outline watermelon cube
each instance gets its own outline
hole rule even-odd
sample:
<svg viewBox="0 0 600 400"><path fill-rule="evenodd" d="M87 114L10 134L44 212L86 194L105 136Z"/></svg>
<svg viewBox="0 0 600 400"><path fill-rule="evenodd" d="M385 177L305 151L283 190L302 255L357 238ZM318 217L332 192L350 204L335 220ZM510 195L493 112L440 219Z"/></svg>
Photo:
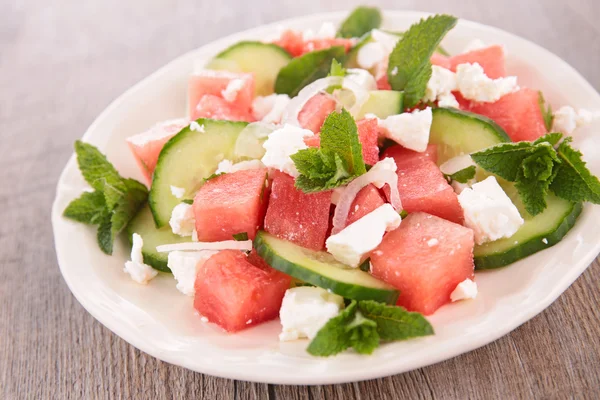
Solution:
<svg viewBox="0 0 600 400"><path fill-rule="evenodd" d="M155 125L147 131L127 138L126 141L138 164L149 185L152 181L152 175L157 163L160 152L168 140L184 128L190 122L186 119L177 119L159 123Z"/></svg>
<svg viewBox="0 0 600 400"><path fill-rule="evenodd" d="M546 134L547 131L539 103L540 95L538 91L527 88L522 88L518 91L505 95L497 101L493 103L471 103L470 107L470 111L490 118L503 128L512 140L516 142L521 141L533 141Z"/></svg>
<svg viewBox="0 0 600 400"><path fill-rule="evenodd" d="M473 230L426 213L409 214L402 222L399 228L387 234L376 250L371 253L372 274L400 290L400 296L397 304L410 310L429 315L433 313L440 307L450 301L450 295L459 283L467 279L473 279L474 275L473 249L474 245Z"/></svg>
<svg viewBox="0 0 600 400"><path fill-rule="evenodd" d="M290 277L270 267L256 255L246 256L243 252L234 250L223 250L214 255L202 264L197 272L195 283L195 290L194 307L200 314L229 332L235 332L277 317L284 295L290 284Z"/></svg>
<svg viewBox="0 0 600 400"><path fill-rule="evenodd" d="M432 65L434 65L448 69L451 69L451 63L450 58L439 53L435 53L431 56L430 61Z"/></svg>
<svg viewBox="0 0 600 400"><path fill-rule="evenodd" d="M297 57L303 54L304 50L304 43L303 36L302 32L298 32L293 30L288 29L282 33L279 39L273 42L275 44L285 49L288 53L294 57Z"/></svg>
<svg viewBox="0 0 600 400"><path fill-rule="evenodd" d="M450 68L452 71L456 71L456 67L461 64L468 63L478 63L483 69L487 76L493 79L500 78L506 76L504 50L502 46L494 45L481 49L472 51L454 56L449 59L450 63Z"/></svg>
<svg viewBox="0 0 600 400"><path fill-rule="evenodd" d="M384 152L381 159L388 157L393 158L397 166L400 166L406 163L410 164L420 160L424 160L427 159L437 164L437 145L433 144L429 144L424 152L417 152L403 147L399 145L389 146Z"/></svg>
<svg viewBox="0 0 600 400"><path fill-rule="evenodd" d="M310 249L317 250L323 249L329 225L329 220L332 191L313 193L305 193L295 187L293 177L280 172L274 172L273 177L269 202L264 222L264 226L266 231L281 238Z"/></svg>
<svg viewBox="0 0 600 400"><path fill-rule="evenodd" d="M304 139L304 143L309 147L313 147L317 148L320 147L320 134L314 134L316 135L305 137Z"/></svg>
<svg viewBox="0 0 600 400"><path fill-rule="evenodd" d="M458 201L458 197L441 172L435 163L426 158L415 158L411 161L405 161L398 166L397 174L398 176L398 189L402 203L403 209L409 213L418 212L425 212L458 224L462 224L464 220L464 213ZM389 189L387 186L383 188L387 193Z"/></svg>
<svg viewBox="0 0 600 400"><path fill-rule="evenodd" d="M373 165L379 161L379 155L378 138L379 132L377 119L364 119L357 122L358 133L362 148L362 153L365 164Z"/></svg>
<svg viewBox="0 0 600 400"><path fill-rule="evenodd" d="M254 119L251 113L246 110L238 108L233 104L217 96L211 95L204 95L199 101L195 109L191 113L192 119L207 118L219 120L242 121L252 122Z"/></svg>
<svg viewBox="0 0 600 400"><path fill-rule="evenodd" d="M347 220L347 225L349 225L373 211L387 202L377 188L373 184L369 184L359 191L351 205Z"/></svg>
<svg viewBox="0 0 600 400"><path fill-rule="evenodd" d="M322 38L320 39L315 39L307 40L304 44L303 53L307 53L313 51L322 50L330 48L335 46L339 46L343 47L347 53L354 44L354 40L346 38Z"/></svg>
<svg viewBox="0 0 600 400"><path fill-rule="evenodd" d="M298 121L303 128L311 130L315 133L319 132L327 116L336 109L337 103L334 98L326 94L319 93L308 100L298 115Z"/></svg>
<svg viewBox="0 0 600 400"><path fill-rule="evenodd" d="M210 95L218 97L225 100L237 110L244 113L249 113L255 92L255 81L253 73L237 73L226 71L203 70L196 73L190 77L188 91L188 99L190 110L190 114L194 120L200 117L194 117L198 104L205 95ZM233 82L236 89L227 95L227 91L228 85Z"/></svg>
<svg viewBox="0 0 600 400"><path fill-rule="evenodd" d="M253 239L262 224L268 197L265 186L267 175L267 168L250 170L242 170L218 176L206 182L196 194L193 204L198 240L207 242L229 240L233 239L232 235L246 232L249 238Z"/></svg>

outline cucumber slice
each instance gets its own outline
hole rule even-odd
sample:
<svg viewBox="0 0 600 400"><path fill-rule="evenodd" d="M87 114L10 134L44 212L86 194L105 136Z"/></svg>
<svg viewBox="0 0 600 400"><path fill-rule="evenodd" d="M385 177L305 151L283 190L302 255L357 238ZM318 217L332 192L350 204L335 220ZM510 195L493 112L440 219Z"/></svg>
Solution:
<svg viewBox="0 0 600 400"><path fill-rule="evenodd" d="M510 139L503 129L490 119L473 113L450 108L435 108L433 111L433 119L430 134L430 138L429 143L438 145L438 165L440 165L449 159L459 155L468 154L504 142L510 142Z"/></svg>
<svg viewBox="0 0 600 400"><path fill-rule="evenodd" d="M547 199L548 207L540 214L533 217L521 212L526 220L522 227L511 237L475 246L474 253L476 269L491 269L501 267L509 264L552 246L559 242L574 225L583 208L581 203L575 204L550 194Z"/></svg>
<svg viewBox="0 0 600 400"><path fill-rule="evenodd" d="M157 270L170 273L171 271L167 266L168 253L160 253L156 251L156 247L160 245L188 242L191 242L191 237L183 237L173 234L169 226L160 229L156 228L152 214L148 206L144 206L127 226L127 233L129 241L131 242L133 233L139 234L143 240L143 246L142 251L144 262Z"/></svg>
<svg viewBox="0 0 600 400"><path fill-rule="evenodd" d="M251 72L255 74L256 92L257 96L265 96L274 93L274 84L279 71L284 66L292 59L291 55L284 49L274 44L264 43L256 41L244 41L233 45L220 53L212 60L207 64L206 68L217 70L226 70L234 72Z"/></svg>
<svg viewBox="0 0 600 400"><path fill-rule="evenodd" d="M185 198L191 198L203 183L205 179L215 172L219 162L224 159L238 161L234 153L235 144L239 134L246 126L246 122L212 120L208 119L197 119L198 124L204 127L204 132L193 131L186 127L166 143L159 156L149 195L149 205L155 220L156 226L160 228L168 224L173 208L182 201L174 196L170 190L171 185L185 189Z"/></svg>
<svg viewBox="0 0 600 400"><path fill-rule="evenodd" d="M391 115L395 115L403 112L404 108L403 106L404 92L389 90L377 90L375 91L371 91L367 100L363 105L356 118L358 120L364 118L365 115L370 113L375 115L379 118L385 118Z"/></svg>
<svg viewBox="0 0 600 400"><path fill-rule="evenodd" d="M321 251L315 251L301 247L288 241L280 239L261 230L254 240L254 246L260 256L272 267L300 280L331 291L346 298L358 300L373 300L391 304L395 304L399 293L395 288L373 277L369 274L357 268L351 268L338 262L328 253Z"/></svg>

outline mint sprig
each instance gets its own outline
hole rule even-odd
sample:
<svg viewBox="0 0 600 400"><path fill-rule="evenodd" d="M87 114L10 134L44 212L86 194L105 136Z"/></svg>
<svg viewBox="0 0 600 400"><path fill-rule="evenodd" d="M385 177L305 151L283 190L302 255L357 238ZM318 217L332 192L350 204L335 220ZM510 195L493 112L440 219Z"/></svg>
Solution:
<svg viewBox="0 0 600 400"><path fill-rule="evenodd" d="M348 17L342 23L337 34L338 37L347 38L359 37L374 29L378 28L381 25L382 19L381 13L379 9L375 7L368 7L362 6L354 9Z"/></svg>
<svg viewBox="0 0 600 400"><path fill-rule="evenodd" d="M347 73L346 69L342 66L342 64L335 59L333 59L331 64L330 71L328 75L329 76L345 77Z"/></svg>
<svg viewBox="0 0 600 400"><path fill-rule="evenodd" d="M596 204L600 204L600 183L597 177L593 176L587 168L585 163L582 158L582 153L571 146L570 143L572 139L567 137L558 147L557 153L561 163L549 188L559 197L575 202L587 201Z"/></svg>
<svg viewBox="0 0 600 400"><path fill-rule="evenodd" d="M379 345L381 341L389 341L404 340L416 337L430 335L434 333L433 329L429 323L421 314L407 311L401 307L388 305L369 300L361 301L352 300L349 305L336 316L328 321L319 331L315 337L310 343L307 350L312 355L325 357L337 354L351 347L360 354L371 354Z"/></svg>
<svg viewBox="0 0 600 400"><path fill-rule="evenodd" d="M444 37L457 23L457 19L449 15L434 15L413 25L406 31L398 42L390 55L387 73L389 82L393 90L405 91L404 104L407 108L414 107L425 95L426 87L432 73L432 68L430 59Z"/></svg>
<svg viewBox="0 0 600 400"><path fill-rule="evenodd" d="M76 141L75 150L80 171L88 184L96 190L92 192L85 192L78 198L72 201L63 212L64 217L80 222L98 226L97 239L99 246L104 253L112 255L114 239L123 230L147 200L148 192L146 186L135 180L122 178L114 167L98 149L92 145L81 141Z"/></svg>
<svg viewBox="0 0 600 400"><path fill-rule="evenodd" d="M455 181L463 184L474 178L476 173L476 167L473 165L471 165L454 173L449 175L445 174L444 175L448 181Z"/></svg>
<svg viewBox="0 0 600 400"><path fill-rule="evenodd" d="M300 175L296 179L295 186L307 193L332 189L346 184L355 177L365 173L366 169L362 155L362 147L358 135L358 130L353 118L347 110L343 109L340 113L332 112L326 119L321 128L320 148L311 148L300 150L291 157Z"/></svg>

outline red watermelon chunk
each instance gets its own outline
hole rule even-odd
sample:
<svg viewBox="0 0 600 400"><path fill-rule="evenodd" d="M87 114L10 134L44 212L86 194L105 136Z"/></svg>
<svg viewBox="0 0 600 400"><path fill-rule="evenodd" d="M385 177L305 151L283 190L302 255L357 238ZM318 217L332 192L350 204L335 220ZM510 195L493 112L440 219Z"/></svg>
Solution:
<svg viewBox="0 0 600 400"><path fill-rule="evenodd" d="M373 211L387 202L377 188L373 184L369 184L359 191L351 205L347 220L347 225L349 225Z"/></svg>
<svg viewBox="0 0 600 400"><path fill-rule="evenodd" d="M410 310L430 315L443 305L450 302L450 295L461 281L474 278L473 250L474 242L472 230L429 214L419 212L411 214L403 220L399 228L387 234L376 250L371 254L372 274L400 290L400 296L397 304Z"/></svg>
<svg viewBox="0 0 600 400"><path fill-rule="evenodd" d="M251 240L262 224L269 193L265 193L265 182L267 178L267 168L252 170L243 170L218 176L206 182L196 195L193 204L198 240L208 242L229 240L233 239L232 235L245 232Z"/></svg>
<svg viewBox="0 0 600 400"><path fill-rule="evenodd" d="M352 39L342 38L322 38L320 39L314 39L306 41L303 48L303 53L331 48L331 47L338 46L344 47L344 48L347 53L354 44L354 42Z"/></svg>
<svg viewBox="0 0 600 400"><path fill-rule="evenodd" d="M539 104L539 92L528 88L523 88L518 91L504 96L494 103L471 103L470 107L470 111L483 115L493 120L504 129L511 139L516 142L521 141L533 141L546 134L547 131L542 113Z"/></svg>
<svg viewBox="0 0 600 400"><path fill-rule="evenodd" d="M282 33L279 39L273 42L283 48L294 57L297 57L309 52L319 50L326 49L335 46L343 46L346 52L354 45L354 41L352 39L338 38L320 38L308 40L304 40L302 32L287 30Z"/></svg>
<svg viewBox="0 0 600 400"><path fill-rule="evenodd" d="M207 118L220 120L241 121L245 121L250 122L255 121L251 113L245 110L241 110L225 100L219 97L212 95L204 95L201 99L192 113L192 119Z"/></svg>
<svg viewBox="0 0 600 400"><path fill-rule="evenodd" d="M379 132L378 127L378 123L376 119L364 119L357 122L358 133L362 148L362 155L365 163L369 165L373 165L379 161L379 157L378 136Z"/></svg>
<svg viewBox="0 0 600 400"><path fill-rule="evenodd" d="M145 132L133 136L126 139L128 145L148 183L152 182L152 175L157 163L160 152L168 140L184 128L190 122L186 119L168 120L167 121L157 124Z"/></svg>
<svg viewBox="0 0 600 400"><path fill-rule="evenodd" d="M286 174L276 171L273 176L270 199L264 222L265 230L270 233L304 247L315 250L323 249L329 225L329 218L332 192L305 193L295 187L293 178Z"/></svg>
<svg viewBox="0 0 600 400"><path fill-rule="evenodd" d="M378 90L391 90L391 86L389 83L388 79L387 74L382 74L382 75L378 77L376 81Z"/></svg>
<svg viewBox="0 0 600 400"><path fill-rule="evenodd" d="M403 207L408 213L419 212L425 212L462 225L464 218L463 211L460 205L456 194L443 175L435 163L428 159L419 158L415 158L411 161L405 161L398 165L397 176L398 174L398 188ZM389 192L389 188L385 187L384 190Z"/></svg>
<svg viewBox="0 0 600 400"><path fill-rule="evenodd" d="M393 158L397 166L401 167L400 166L406 163L410 164L422 160L429 160L437 164L437 145L433 144L429 144L425 152L416 152L412 150L407 149L399 145L389 146L384 152L381 158L382 159L389 157Z"/></svg>
<svg viewBox="0 0 600 400"><path fill-rule="evenodd" d="M434 53L430 59L431 64L434 65L442 67L447 69L451 69L451 62L449 57L443 55L438 53Z"/></svg>
<svg viewBox="0 0 600 400"><path fill-rule="evenodd" d="M314 96L306 103L298 115L298 121L303 128L311 130L315 133L319 132L327 116L336 109L337 104L334 98L326 94L321 93Z"/></svg>
<svg viewBox="0 0 600 400"><path fill-rule="evenodd" d="M190 76L188 91L188 98L190 110L190 114L194 120L200 117L194 117L199 103L206 95L210 95L218 97L225 100L223 93L231 82L236 81L240 81L242 86L237 92L234 98L227 102L236 110L240 113L249 113L255 92L255 81L253 73L237 73L226 71L203 70Z"/></svg>
<svg viewBox="0 0 600 400"><path fill-rule="evenodd" d="M307 137L304 138L304 143L309 147L313 147L317 148L320 147L320 136L319 134L315 134L315 135Z"/></svg>
<svg viewBox="0 0 600 400"><path fill-rule="evenodd" d="M493 79L504 77L506 76L504 50L502 46L496 45L476 50L454 56L449 59L450 63L450 68L452 71L456 71L456 67L461 64L468 63L478 63L483 69L487 76Z"/></svg>
<svg viewBox="0 0 600 400"><path fill-rule="evenodd" d="M247 256L242 252L234 250L223 250L209 258L199 269L196 276L194 306L200 314L229 332L235 332L277 317L284 295L290 284L290 277L270 267L256 255Z"/></svg>

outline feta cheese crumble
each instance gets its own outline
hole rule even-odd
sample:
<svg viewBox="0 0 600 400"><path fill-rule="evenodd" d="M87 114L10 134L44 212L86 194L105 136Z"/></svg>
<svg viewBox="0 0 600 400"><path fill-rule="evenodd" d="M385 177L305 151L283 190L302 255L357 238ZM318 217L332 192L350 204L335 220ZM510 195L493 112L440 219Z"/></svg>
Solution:
<svg viewBox="0 0 600 400"><path fill-rule="evenodd" d="M477 63L472 64L467 63L458 65L456 69L457 87L460 92L465 99L481 102L495 102L505 95L519 90L517 83L517 78L513 76L503 78L493 79L489 78L485 73L482 67Z"/></svg>
<svg viewBox="0 0 600 400"><path fill-rule="evenodd" d="M378 42L369 42L360 47L357 54L357 64L362 68L366 69L370 69L374 67L386 59L388 53L382 44Z"/></svg>
<svg viewBox="0 0 600 400"><path fill-rule="evenodd" d="M191 123L190 121L189 129L192 131L203 132L201 133L205 132L205 130L204 125L200 125L197 121L192 121Z"/></svg>
<svg viewBox="0 0 600 400"><path fill-rule="evenodd" d="M124 272L128 273L135 282L142 284L146 284L158 274L158 272L150 266L145 264L143 261L142 247L143 249L143 239L139 234L135 233L132 236L132 240L131 261L126 261L124 268Z"/></svg>
<svg viewBox="0 0 600 400"><path fill-rule="evenodd" d="M347 73L346 78L351 81L361 86L363 89L371 91L372 90L377 90L377 84L375 79L367 70L358 68L351 68L346 71Z"/></svg>
<svg viewBox="0 0 600 400"><path fill-rule="evenodd" d="M297 177L299 174L290 156L296 153L300 150L308 148L304 141L304 138L314 136L312 131L288 124L285 124L284 126L274 131L269 135L267 140L262 144L266 152L261 161L267 167L276 169L280 171L288 174L293 177Z"/></svg>
<svg viewBox="0 0 600 400"><path fill-rule="evenodd" d="M278 123L280 122L284 112L290 101L290 97L285 94L272 94L268 96L257 96L252 103L252 113L255 119L267 123Z"/></svg>
<svg viewBox="0 0 600 400"><path fill-rule="evenodd" d="M324 289L316 287L295 287L287 290L284 297L280 311L280 320L283 328L279 337L281 341L289 341L301 338L313 339L321 328L332 318L338 315L344 304L343 297L329 292Z"/></svg>
<svg viewBox="0 0 600 400"><path fill-rule="evenodd" d="M185 203L180 203L173 209L169 223L172 229L173 233L183 237L190 236L192 235L195 228L195 218L192 205Z"/></svg>
<svg viewBox="0 0 600 400"><path fill-rule="evenodd" d="M170 188L172 195L178 199L182 199L185 194L185 190L186 189L171 185Z"/></svg>
<svg viewBox="0 0 600 400"><path fill-rule="evenodd" d="M467 188L458 195L458 200L464 211L465 225L473 230L476 243L479 244L504 238L509 238L515 233L524 222L518 210L492 175L483 181L474 184L471 188Z"/></svg>
<svg viewBox="0 0 600 400"><path fill-rule="evenodd" d="M326 39L330 39L335 37L337 31L335 25L331 22L324 22L316 32L316 34L314 30L310 29L305 30L302 34L303 40Z"/></svg>
<svg viewBox="0 0 600 400"><path fill-rule="evenodd" d="M411 113L404 113L390 116L384 119L378 120L379 126L382 129L384 136L409 149L419 152L424 152L427 148L432 120L432 109L429 107L423 110L415 110Z"/></svg>
<svg viewBox="0 0 600 400"><path fill-rule="evenodd" d="M236 163L234 163L229 160L225 159L219 163L215 174L227 173L231 173L243 170L248 170L264 168L264 164L259 160L253 160L243 161Z"/></svg>
<svg viewBox="0 0 600 400"><path fill-rule="evenodd" d="M192 252L180 251L173 251L168 254L168 267L170 268L177 283L176 288L185 295L192 296L195 294L195 290L194 286L197 269L207 260L213 255L217 253L217 251L206 250L204 251L196 251Z"/></svg>
<svg viewBox="0 0 600 400"><path fill-rule="evenodd" d="M581 109L577 111L572 107L568 106L563 106L554 113L554 119L552 128L552 132L561 132L567 135L571 135L576 129L589 124L596 119L600 119L600 111L593 112L585 109Z"/></svg>
<svg viewBox="0 0 600 400"><path fill-rule="evenodd" d="M477 283L470 279L466 279L458 284L454 291L451 293L450 298L453 303L460 300L471 299L475 299L478 293Z"/></svg>
<svg viewBox="0 0 600 400"><path fill-rule="evenodd" d="M226 101L231 103L235 101L238 95L239 91L243 88L245 84L244 80L240 79L232 79L227 86L221 93L222 96Z"/></svg>
<svg viewBox="0 0 600 400"><path fill-rule="evenodd" d="M456 108L460 107L452 92L457 89L457 81L456 74L448 69L434 65L432 67L432 75L426 86L426 92L423 101L426 102L433 102L438 101L438 105L441 107L451 107Z"/></svg>
<svg viewBox="0 0 600 400"><path fill-rule="evenodd" d="M385 232L398 228L401 222L401 218L390 204L384 204L343 229L338 233L331 236L326 240L326 245L327 251L333 255L337 260L351 267L355 268L359 266L366 254L372 251L380 244Z"/></svg>

